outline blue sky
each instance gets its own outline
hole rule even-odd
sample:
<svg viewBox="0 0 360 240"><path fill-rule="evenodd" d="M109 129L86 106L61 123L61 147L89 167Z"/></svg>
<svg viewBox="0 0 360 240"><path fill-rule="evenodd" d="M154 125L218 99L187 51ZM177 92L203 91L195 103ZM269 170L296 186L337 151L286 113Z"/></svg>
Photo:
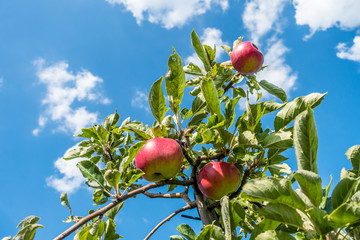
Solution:
<svg viewBox="0 0 360 240"><path fill-rule="evenodd" d="M76 161L65 162L61 158L65 152L80 140L72 137L82 128L101 121L117 109L122 121L129 116L149 124L153 121L147 102L147 95L152 83L165 74L167 60L174 46L185 63L196 60L190 41L190 32L194 28L204 43L220 45L224 43L230 45L239 36L256 43L265 56L265 63L270 66L258 76L258 80L266 79L287 91L290 99L313 92L329 92L323 102L315 111L319 140L318 167L324 186L328 184L331 174L338 183L341 167L350 168L350 163L344 154L349 147L359 143L360 88L360 2L356 0L276 0L272 1L262 0L235 1L227 0L96 0L31 0L1 0L0 5L0 155L1 169L0 180L2 184L0 203L0 237L15 235L17 223L28 215L37 215L45 228L38 231L36 239L51 239L70 226L61 222L67 217L67 209L60 205L59 197L62 191L69 191L69 200L76 215L85 215L92 205L90 192L85 188L81 174L74 168ZM164 201L138 197L127 202L117 220L118 232L127 239L143 239L158 222L183 205L181 201ZM175 227L182 222L191 223L198 232L201 226L199 222L186 220L177 216L154 235L154 239L166 239L177 232ZM287 164L296 171L294 153L289 151ZM218 61L230 60L226 53L218 51ZM189 211L189 215L196 215L196 211ZM237 111L243 111L240 104ZM274 98L265 94L266 99Z"/></svg>

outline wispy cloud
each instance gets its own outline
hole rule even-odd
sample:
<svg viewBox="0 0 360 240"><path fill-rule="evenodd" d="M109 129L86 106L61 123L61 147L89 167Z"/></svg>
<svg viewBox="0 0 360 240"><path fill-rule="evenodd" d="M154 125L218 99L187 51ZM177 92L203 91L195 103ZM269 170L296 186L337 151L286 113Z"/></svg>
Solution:
<svg viewBox="0 0 360 240"><path fill-rule="evenodd" d="M286 62L285 56L290 50L284 45L282 40L279 40L275 38L268 42L268 48L264 57L264 64L269 66L257 74L257 80L260 81L264 79L282 88L286 92L288 93L295 88L295 84L297 79L297 74L292 72L294 71L291 68Z"/></svg>
<svg viewBox="0 0 360 240"><path fill-rule="evenodd" d="M168 29L175 27L181 27L194 16L201 15L205 13L210 10L213 5L218 6L224 11L228 9L229 5L228 0L158 0L105 0L113 5L117 4L125 7L127 11L131 11L136 20L139 25L142 21L146 20L152 23L159 24Z"/></svg>
<svg viewBox="0 0 360 240"><path fill-rule="evenodd" d="M2 87L4 81L3 78L0 77L0 87Z"/></svg>
<svg viewBox="0 0 360 240"><path fill-rule="evenodd" d="M289 1L285 0L274 0L270 1L266 0L253 0L246 3L244 12L242 18L246 28L250 31L251 35L251 41L257 44L259 43L261 37L263 36L271 30L274 30L280 33L281 29L281 25L279 21L279 17L283 10L285 5Z"/></svg>
<svg viewBox="0 0 360 240"><path fill-rule="evenodd" d="M42 99L43 111L40 115L38 121L38 127L33 130L33 135L38 135L40 131L44 128L47 123L52 122L56 124L55 130L58 131L58 130L75 134L80 132L81 129L93 123L97 122L98 114L97 112L90 112L84 105L84 101L90 101L102 104L109 104L110 100L102 95L99 90L100 86L103 81L100 77L94 75L86 69L83 69L75 74L68 70L69 66L64 60L50 65L46 64L45 59L36 59L33 64L37 67L37 76L40 83L46 85L46 93L44 99ZM78 106L80 104L84 106Z"/></svg>
<svg viewBox="0 0 360 240"><path fill-rule="evenodd" d="M336 48L337 48L338 51L336 55L340 58L343 59L351 60L353 61L360 62L360 36L356 36L353 40L353 45L350 47L347 46L346 43L339 43Z"/></svg>
<svg viewBox="0 0 360 240"><path fill-rule="evenodd" d="M147 93L137 89L136 90L134 94L132 99L131 100L131 105L132 107L142 109L148 112L150 112L150 109L148 101L148 95Z"/></svg>
<svg viewBox="0 0 360 240"><path fill-rule="evenodd" d="M325 30L332 27L338 27L342 29L350 29L355 28L360 26L360 16L359 12L360 6L360 0L315 0L294 0L294 5L296 12L295 16L297 25L308 25L310 28L310 33L304 38L307 39L309 38L317 31Z"/></svg>
<svg viewBox="0 0 360 240"><path fill-rule="evenodd" d="M214 47L215 44L216 46L216 60L220 59L225 52L221 47L221 45L225 44L221 38L222 37L222 33L219 29L213 28L205 28L202 35L200 37L201 42L209 46ZM198 57L196 53L193 54L185 59L185 63L187 64L191 62L199 66L203 66L203 65L201 61Z"/></svg>
<svg viewBox="0 0 360 240"><path fill-rule="evenodd" d="M54 162L54 166L58 172L57 174L51 176L46 179L47 186L54 188L56 191L61 192L65 192L69 194L74 193L79 189L84 181L84 179L80 171L76 166L76 164L80 161L85 159L75 159L67 161L61 158L59 158ZM59 175L58 173L60 173L60 177Z"/></svg>

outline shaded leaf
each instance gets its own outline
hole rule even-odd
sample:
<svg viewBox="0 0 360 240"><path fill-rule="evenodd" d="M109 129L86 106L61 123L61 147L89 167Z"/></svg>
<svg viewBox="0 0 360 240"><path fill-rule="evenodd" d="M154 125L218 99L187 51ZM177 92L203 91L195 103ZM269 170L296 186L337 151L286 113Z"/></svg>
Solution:
<svg viewBox="0 0 360 240"><path fill-rule="evenodd" d="M115 113L108 116L104 121L104 126L107 131L109 131L113 128L115 127L119 120L119 116L116 110Z"/></svg>
<svg viewBox="0 0 360 240"><path fill-rule="evenodd" d="M293 135L294 139L294 145L297 161L298 169L307 170L316 173L318 172L317 167L317 158L318 140L317 131L312 109L309 105L307 110L299 115L296 119L294 125Z"/></svg>
<svg viewBox="0 0 360 240"><path fill-rule="evenodd" d="M360 220L360 203L356 202L351 202L347 203L342 204L332 212L329 216L329 218L333 223L336 227L342 227L349 224L356 222Z"/></svg>
<svg viewBox="0 0 360 240"><path fill-rule="evenodd" d="M284 102L288 101L287 100L287 96L284 90L277 86L265 80L263 80L259 82L259 85L263 88L268 92L273 95L277 97Z"/></svg>
<svg viewBox="0 0 360 240"><path fill-rule="evenodd" d="M287 103L278 113L275 118L274 124L275 128L275 132L286 126L291 122L301 113L306 110L308 105L310 104L312 108L314 108L320 104L324 97L327 93L322 94L318 93L313 93L306 96L297 97L292 101Z"/></svg>
<svg viewBox="0 0 360 240"><path fill-rule="evenodd" d="M84 160L86 161L81 161L76 164L76 165L79 169L84 177L90 180L94 181L104 188L104 178L101 172L97 166L93 163L90 161Z"/></svg>
<svg viewBox="0 0 360 240"><path fill-rule="evenodd" d="M194 29L191 34L191 42L194 49L200 59L203 63L206 71L210 71L211 67L210 61L200 40Z"/></svg>
<svg viewBox="0 0 360 240"><path fill-rule="evenodd" d="M201 83L201 90L206 101L207 106L208 106L211 113L211 114L215 114L219 115L221 114L220 101L219 102L217 91L213 80L211 79L207 79L209 80L202 80Z"/></svg>
<svg viewBox="0 0 360 240"><path fill-rule="evenodd" d="M272 133L264 138L262 142L265 148L272 148L283 149L287 149L292 147L293 141L291 137L291 132L272 132Z"/></svg>
<svg viewBox="0 0 360 240"><path fill-rule="evenodd" d="M300 187L302 191L317 208L320 204L322 199L322 197L321 178L315 173L310 171L304 170L298 170L294 175L295 178L299 184Z"/></svg>
<svg viewBox="0 0 360 240"><path fill-rule="evenodd" d="M165 85L170 107L174 113L175 114L179 113L180 108L180 104L182 100L184 92L185 84L185 74L183 70L183 67L181 57L178 55L174 49L174 54L170 55L169 59L168 60L168 70L165 76Z"/></svg>
<svg viewBox="0 0 360 240"><path fill-rule="evenodd" d="M242 196L251 199L255 201L267 201L277 203L281 203L297 209L303 210L306 208L305 204L301 199L294 191L291 187L291 181L286 179L279 179L268 177L269 178L264 178L252 180L245 184L243 189Z"/></svg>
<svg viewBox="0 0 360 240"><path fill-rule="evenodd" d="M262 209L261 209L259 214L267 219L269 219L287 224L303 229L303 221L300 214L293 208L283 204L277 203L270 203L267 205Z"/></svg>
<svg viewBox="0 0 360 240"><path fill-rule="evenodd" d="M357 181L356 179L344 178L336 185L332 193L331 197L332 205L333 209L335 209L341 205L343 203L349 200L351 197L353 193L353 190L357 183Z"/></svg>
<svg viewBox="0 0 360 240"><path fill-rule="evenodd" d="M27 226L32 224L36 224L40 219L39 217L35 216L29 216L27 217L20 222L17 226L17 228L23 227L21 228L23 228Z"/></svg>
<svg viewBox="0 0 360 240"><path fill-rule="evenodd" d="M355 145L347 150L346 155L349 160L350 160L353 167L353 171L355 172L357 177L360 176L360 145Z"/></svg>
<svg viewBox="0 0 360 240"><path fill-rule="evenodd" d="M231 240L232 234L231 226L230 213L229 199L228 196L223 196L225 197L221 198L221 215L224 228L225 232L225 239L227 240Z"/></svg>
<svg viewBox="0 0 360 240"><path fill-rule="evenodd" d="M188 240L194 240L198 237L197 236L194 231L189 225L185 224L180 224L177 228L177 229L181 235L182 235Z"/></svg>
<svg viewBox="0 0 360 240"><path fill-rule="evenodd" d="M167 110L166 109L165 98L162 89L162 85L163 77L160 78L152 84L149 95L149 102L150 108L154 117L160 122L162 122Z"/></svg>

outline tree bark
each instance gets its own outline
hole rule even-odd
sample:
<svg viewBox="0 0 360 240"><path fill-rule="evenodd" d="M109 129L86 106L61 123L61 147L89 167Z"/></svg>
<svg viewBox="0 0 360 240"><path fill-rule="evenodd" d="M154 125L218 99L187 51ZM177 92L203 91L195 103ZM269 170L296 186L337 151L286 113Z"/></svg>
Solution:
<svg viewBox="0 0 360 240"><path fill-rule="evenodd" d="M207 198L202 194L195 191L195 200L196 202L199 215L204 226L207 225L214 223L215 225L219 226L219 221L218 216L214 210L209 210L208 207L210 204Z"/></svg>

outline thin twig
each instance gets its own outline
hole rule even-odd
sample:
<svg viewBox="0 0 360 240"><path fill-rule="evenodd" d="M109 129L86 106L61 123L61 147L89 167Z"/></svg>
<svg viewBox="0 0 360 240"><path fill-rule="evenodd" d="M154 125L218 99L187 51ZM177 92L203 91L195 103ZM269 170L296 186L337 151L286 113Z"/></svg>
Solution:
<svg viewBox="0 0 360 240"><path fill-rule="evenodd" d="M175 184L184 186L188 186L192 184L194 182L190 181L168 180L164 180L158 182L152 183L145 186L137 189L126 194L118 198L117 199L106 206L81 219L54 239L55 240L59 240L63 239L68 236L72 233L77 229L89 221L99 216L103 215L108 211L117 205L129 198L133 197L137 195L145 192L151 189L159 187L170 184Z"/></svg>
<svg viewBox="0 0 360 240"><path fill-rule="evenodd" d="M180 213L187 210L192 209L196 207L196 202L194 201L189 204L177 210L170 215L159 223L144 239L144 240L148 240L155 232L158 229L166 222L170 220L175 216Z"/></svg>

